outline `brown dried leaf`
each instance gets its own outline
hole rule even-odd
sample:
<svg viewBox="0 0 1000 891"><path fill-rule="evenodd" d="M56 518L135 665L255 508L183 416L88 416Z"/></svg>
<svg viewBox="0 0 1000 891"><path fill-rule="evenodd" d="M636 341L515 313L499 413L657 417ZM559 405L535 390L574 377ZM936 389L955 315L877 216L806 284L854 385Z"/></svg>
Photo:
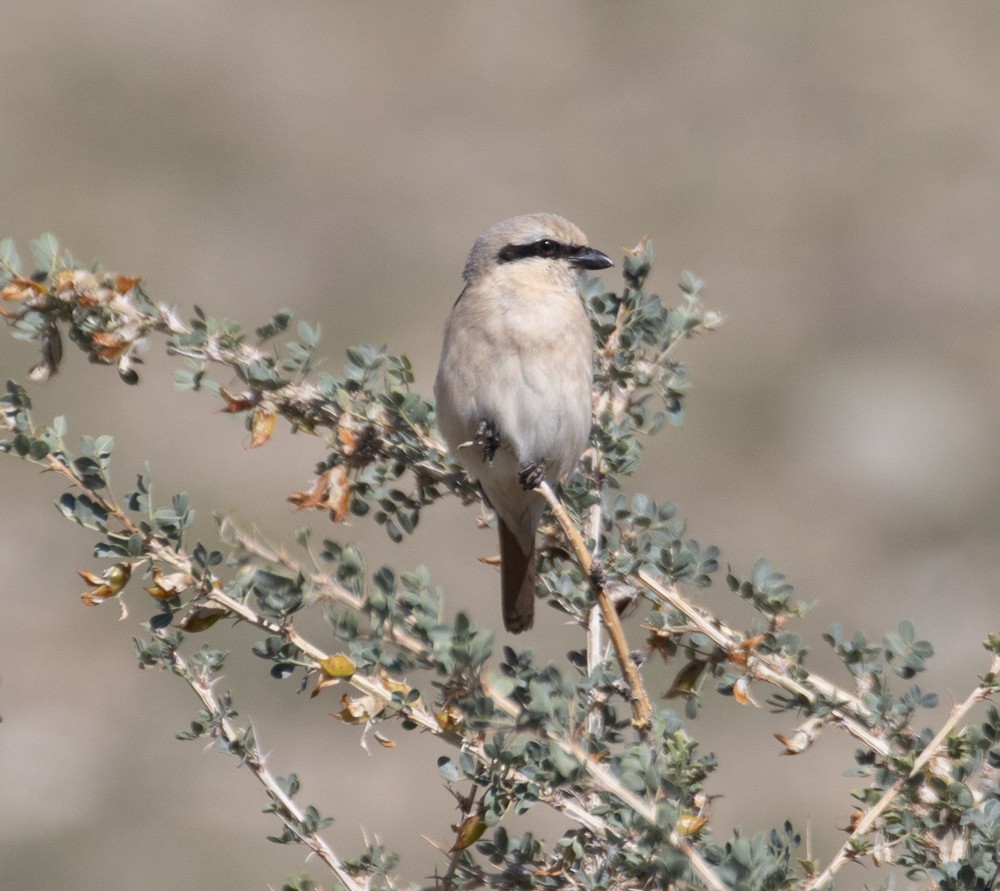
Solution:
<svg viewBox="0 0 1000 891"><path fill-rule="evenodd" d="M371 697L364 697L354 700L346 693L341 696L342 711L330 714L346 723L353 724L359 724L368 721L378 709Z"/></svg>
<svg viewBox="0 0 1000 891"><path fill-rule="evenodd" d="M117 293L121 294L125 294L141 282L142 278L122 275L116 275L114 287Z"/></svg>
<svg viewBox="0 0 1000 891"><path fill-rule="evenodd" d="M342 453L348 458L355 453L360 438L359 433L359 425L356 419L352 416L348 414L344 414L340 419L337 430L337 437L340 444Z"/></svg>
<svg viewBox="0 0 1000 891"><path fill-rule="evenodd" d="M482 812L469 815L462 823L452 827L458 835L455 843L448 852L452 853L463 850L475 843L485 832L486 824Z"/></svg>
<svg viewBox="0 0 1000 891"><path fill-rule="evenodd" d="M37 293L33 282L20 279L14 279L0 291L0 299L8 301L21 301Z"/></svg>
<svg viewBox="0 0 1000 891"><path fill-rule="evenodd" d="M747 666L750 657L765 639L765 635L760 634L745 639L741 642L729 652L728 657L729 661L740 666Z"/></svg>
<svg viewBox="0 0 1000 891"><path fill-rule="evenodd" d="M816 740L823 725L823 720L819 718L810 718L797 728L790 738L780 734L774 734L776 739L784 745L786 749L780 754L785 755L794 755L799 754L811 746Z"/></svg>
<svg viewBox="0 0 1000 891"><path fill-rule="evenodd" d="M253 393L247 392L237 395L231 393L224 387L220 387L220 394L226 403L226 407L221 410L224 413L239 413L247 410L255 406L259 400Z"/></svg>
<svg viewBox="0 0 1000 891"><path fill-rule="evenodd" d="M749 693L750 678L743 674L735 683L733 687L733 696L737 703L744 705L750 704L759 707L757 702L753 700Z"/></svg>
<svg viewBox="0 0 1000 891"><path fill-rule="evenodd" d="M440 728L447 733L457 732L461 729L464 723L460 713L455 709L450 706L445 709L433 714Z"/></svg>
<svg viewBox="0 0 1000 891"><path fill-rule="evenodd" d="M642 237L634 247L630 248L622 248L626 253L632 256L639 257L643 256L646 252L651 237L647 235Z"/></svg>
<svg viewBox="0 0 1000 891"><path fill-rule="evenodd" d="M249 447L253 449L265 444L271 437L275 429L277 416L274 411L258 408L253 412L251 420L251 431L252 437Z"/></svg>
<svg viewBox="0 0 1000 891"><path fill-rule="evenodd" d="M169 600L177 596L189 587L194 582L188 574L181 572L176 572L169 575L154 567L152 573L154 586L146 587L146 592L156 599L163 600Z"/></svg>
<svg viewBox="0 0 1000 891"><path fill-rule="evenodd" d="M413 688L405 682L394 680L386 671L382 670L379 673L379 677L384 687L391 693L400 693L404 699L412 692ZM418 698L417 702L419 705L420 701Z"/></svg>
<svg viewBox="0 0 1000 891"><path fill-rule="evenodd" d="M326 676L321 673L318 679L316 686L310 695L310 698L314 698L323 690L331 686L335 686L339 683L339 679Z"/></svg>
<svg viewBox="0 0 1000 891"><path fill-rule="evenodd" d="M327 509L327 498L329 490L329 483L330 471L327 471L316 478L312 488L308 491L295 491L286 499L300 509Z"/></svg>
<svg viewBox="0 0 1000 891"><path fill-rule="evenodd" d="M227 614L226 610L214 607L197 607L179 622L179 628L189 633L198 633L204 631L213 626L216 622Z"/></svg>
<svg viewBox="0 0 1000 891"><path fill-rule="evenodd" d="M351 489L345 468L339 465L329 470L329 488L326 501L330 511L331 519L335 522L341 522L346 518L349 512L351 495Z"/></svg>
<svg viewBox="0 0 1000 891"><path fill-rule="evenodd" d="M860 808L855 807L850 818L849 823L846 827L836 827L848 833L854 833L860 825L862 820L864 817L864 813Z"/></svg>
<svg viewBox="0 0 1000 891"><path fill-rule="evenodd" d="M75 279L75 270L60 270L55 274L54 279L55 290L58 294L62 294L66 292L76 290Z"/></svg>
<svg viewBox="0 0 1000 891"><path fill-rule="evenodd" d="M79 575L89 584L94 587L93 591L83 592L80 596L84 604L90 606L97 605L120 594L129 580L132 568L129 562L121 562L110 567L99 576L87 571L78 571Z"/></svg>
<svg viewBox="0 0 1000 891"><path fill-rule="evenodd" d="M80 595L83 604L89 606L95 606L100 604L113 595L108 588L102 587L90 592L82 592Z"/></svg>
<svg viewBox="0 0 1000 891"><path fill-rule="evenodd" d="M119 331L107 332L98 331L92 334L92 341L99 349L95 350L95 355L102 360L110 362L116 359L132 342Z"/></svg>
<svg viewBox="0 0 1000 891"><path fill-rule="evenodd" d="M343 466L338 465L317 477L312 488L307 492L294 492L286 499L300 509L308 509L329 510L333 521L340 522L348 515L350 504L350 488L347 473Z"/></svg>

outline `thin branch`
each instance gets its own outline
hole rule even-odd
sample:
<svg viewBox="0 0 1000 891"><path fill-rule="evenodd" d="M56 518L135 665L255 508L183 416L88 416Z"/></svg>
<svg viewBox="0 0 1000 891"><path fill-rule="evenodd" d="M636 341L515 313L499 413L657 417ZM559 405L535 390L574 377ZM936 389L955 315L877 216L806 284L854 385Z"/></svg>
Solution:
<svg viewBox="0 0 1000 891"><path fill-rule="evenodd" d="M550 744L555 745L583 766L590 778L602 789L649 823L658 824L656 807L631 790L604 764L595 759L574 742L551 736L546 733L545 738ZM725 891L725 886L692 843L674 827L669 834L670 844L682 852L688 860L693 870L712 891ZM516 717L518 706L486 684L486 692L509 714Z"/></svg>
<svg viewBox="0 0 1000 891"><path fill-rule="evenodd" d="M832 883L834 875L844 864L853 858L858 841L872 829L878 819L909 782L921 773L930 760L934 757L958 724L974 706L996 692L996 685L982 682L969 694L966 700L953 709L949 718L931 741L916 758L909 773L898 778L885 792L876 804L866 812L826 869L806 886L806 890L823 888ZM994 679L1000 672L1000 654L993 658L989 673Z"/></svg>
<svg viewBox="0 0 1000 891"><path fill-rule="evenodd" d="M887 742L872 733L866 725L867 712L855 697L821 678L810 673L809 683L814 689L788 675L785 663L777 657L755 652L747 653L744 647L747 638L739 632L729 627L713 616L708 615L681 595L677 584L665 585L641 569L637 575L647 588L687 618L693 627L710 639L725 655L746 660L748 674L801 697L812 706L816 706L819 694L833 702L831 713L836 722L869 748L883 756L891 754L891 748Z"/></svg>
<svg viewBox="0 0 1000 891"><path fill-rule="evenodd" d="M238 616L246 622L272 634L278 635L303 651L317 666L328 658L328 654L305 639L290 625L283 625L261 616L249 607L231 598L216 588L207 598ZM441 739L475 756L485 766L493 762L485 752L483 742L473 742L457 733L444 731L432 714L418 706L410 704L399 710L411 721ZM615 834L611 827L567 796L554 791L541 799L583 826L595 832ZM356 674L346 681L363 693L396 708L391 691L375 679ZM502 711L515 718L519 714L520 706L485 685L485 689ZM516 777L521 780L529 781L528 777L517 772Z"/></svg>
<svg viewBox="0 0 1000 891"><path fill-rule="evenodd" d="M599 496L589 509L587 521L589 538L592 543L591 554L592 560L596 559L602 545L602 506L604 494L604 474L601 464L601 453L597 447L592 447L589 452L592 463L591 482ZM596 605L588 611L587 630L586 666L588 675L592 674L606 655L602 634L601 609ZM588 732L595 736L600 734L603 729L602 715L596 710L592 710L588 718Z"/></svg>
<svg viewBox="0 0 1000 891"><path fill-rule="evenodd" d="M586 668L588 676L592 675L604 657L604 649L601 631L602 627L601 614L599 607L595 605L588 610L587 617L587 631ZM603 730L603 720L601 712L595 708L590 708L587 720L587 731L593 736L599 736ZM605 700L607 696L602 696L601 701Z"/></svg>
<svg viewBox="0 0 1000 891"><path fill-rule="evenodd" d="M309 571L298 561L289 556L285 551L277 549L265 542L257 535L243 530L227 517L222 522L220 529L223 537L231 533L246 552L268 562L283 566L296 576L301 575L308 579L320 594L332 601L341 603L360 613L364 610L363 598L349 590L330 574L321 570ZM418 638L396 625L392 625L383 631L383 639L418 656L426 655L427 648Z"/></svg>
<svg viewBox="0 0 1000 891"><path fill-rule="evenodd" d="M448 866L442 881L443 891L452 891L455 872L464 851L470 845L462 843L461 833L467 822L472 816L477 791L477 787L474 783L467 796L455 795L459 802L460 818L457 825L458 838L449 852L450 854Z"/></svg>
<svg viewBox="0 0 1000 891"><path fill-rule="evenodd" d="M294 645L313 660L317 669L330 655L302 637L291 623L281 623L265 618L246 605L230 597L219 588L214 588L205 598L249 623L283 639ZM432 714L420 706L409 704L401 708L395 705L392 692L378 680L355 673L346 681L363 693L397 709L415 724L438 735L446 735Z"/></svg>
<svg viewBox="0 0 1000 891"><path fill-rule="evenodd" d="M652 707L637 666L629 651L628 643L616 609L607 593L601 573L594 573L594 563L581 534L549 484L543 481L536 490L547 500L557 521L563 530L584 573L588 577L617 658L623 677L630 691L634 725L648 743L652 725Z"/></svg>
<svg viewBox="0 0 1000 891"><path fill-rule="evenodd" d="M275 811L284 824L302 843L306 845L326 864L348 891L366 891L365 887L357 882L331 848L317 833L302 831L306 816L280 786L257 753L246 754L244 761L271 797L280 806ZM176 651L170 650L167 658L176 674L183 678L197 695L210 715L218 717L217 727L222 736L230 746L238 748L240 744L240 733L225 716L221 707L214 697L209 685L201 681Z"/></svg>
<svg viewBox="0 0 1000 891"><path fill-rule="evenodd" d="M589 775L604 788L609 790L621 801L651 823L657 824L657 817L655 808L635 795L626 787L604 766L575 746L572 753L583 762ZM693 870L711 891L725 891L726 887L703 856L687 837L680 833L674 825L669 834L669 841L671 845L682 852Z"/></svg>

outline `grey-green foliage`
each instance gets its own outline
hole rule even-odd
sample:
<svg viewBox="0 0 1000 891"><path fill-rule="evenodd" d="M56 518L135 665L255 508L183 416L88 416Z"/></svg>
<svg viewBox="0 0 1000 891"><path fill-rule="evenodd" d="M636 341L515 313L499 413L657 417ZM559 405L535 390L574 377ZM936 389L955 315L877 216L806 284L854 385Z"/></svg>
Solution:
<svg viewBox="0 0 1000 891"><path fill-rule="evenodd" d="M251 724L242 725L232 692L212 692L226 654L188 641L222 618L238 617L255 638L247 643L277 681L295 680L291 689L348 690L339 719L358 726L365 744L389 724L436 734L444 750L435 767L464 807L444 885L553 888L720 887L755 890L810 887L824 865L802 859L799 833L789 824L713 838L709 804L716 761L670 706L656 709L647 733L633 725L633 697L614 658L593 660L580 648L556 664L508 647L495 654L493 634L463 614L449 618L427 568L371 567L357 547L339 540L326 517L298 536L299 556L270 546L225 520L215 545L187 541L195 510L184 493L159 497L147 467L124 495L112 490L112 437L83 437L74 453L65 418L36 422L27 389L10 381L0 401L0 450L63 475L68 489L56 505L66 517L95 533L94 557L112 564L84 576L92 587L84 602L145 598L131 578L140 575L152 599L144 637L135 640L134 655L143 667L165 667L197 691L203 706L179 739L207 738L253 768L283 829L271 841L306 844L333 870L340 885L397 887L397 857L374 843L354 858L337 858L320 838L328 821L316 807L295 805L300 779L267 776ZM600 529L596 552L608 588L646 609L647 649L675 668L670 696L692 719L713 689L746 703L750 682L772 684L771 707L804 716L802 729L786 742L789 754L804 752L821 727L843 727L861 742L854 771L867 785L855 794L862 808L884 805L874 831L849 837L848 856L902 864L913 878L948 888L988 888L995 881L1000 843L1000 719L993 708L984 723L958 727L944 739L931 767L916 766L934 734L919 722L937 698L908 682L923 670L933 650L905 620L879 644L832 627L825 638L844 665L849 692L809 673L799 635L788 627L807 610L784 575L761 558L742 581L730 567L726 585L754 611L748 632L738 633L687 600L666 602L639 582L640 574L679 591L711 585L719 567L719 549L690 539L674 505L621 490L642 459L644 439L683 419L690 378L675 354L683 341L716 328L722 319L703 305L701 280L685 272L676 306L666 306L648 287L653 247L644 241L624 256L622 289L612 292L596 277L580 285L596 331L593 446L562 490L563 502L579 529ZM434 429L434 405L418 393L409 360L366 345L349 350L341 375L316 370L320 331L284 310L252 330L196 307L190 321L149 296L138 279L80 267L51 235L32 243L33 269L25 269L11 240L0 243L0 286L13 336L36 343L41 357L28 376L39 383L60 369L66 339L95 363L114 366L125 383L136 385L142 353L157 342L178 359L177 388L210 393L230 413L243 415L255 447L267 443L279 418L323 443L312 486L291 498L302 509L372 518L397 542L424 520L427 508L448 495L472 503L479 492L447 455ZM548 601L584 624L594 603L590 584L553 525L540 538L540 579ZM557 808L573 827L553 841L511 831L508 816L537 806ZM307 609L321 612L341 652L327 653L300 637L293 623ZM998 691L999 639L986 642L994 663L975 689L980 699ZM313 889L311 878L289 878L287 889ZM211 377L215 371L240 385L234 393Z"/></svg>

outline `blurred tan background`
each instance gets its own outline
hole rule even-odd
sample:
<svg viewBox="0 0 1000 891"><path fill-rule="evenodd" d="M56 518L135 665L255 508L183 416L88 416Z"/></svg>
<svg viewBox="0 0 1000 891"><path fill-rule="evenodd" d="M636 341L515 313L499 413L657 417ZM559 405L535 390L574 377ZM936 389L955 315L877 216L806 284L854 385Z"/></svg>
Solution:
<svg viewBox="0 0 1000 891"><path fill-rule="evenodd" d="M484 226L511 214L549 209L571 218L611 255L649 234L657 251L652 286L670 302L683 268L701 275L728 324L682 351L695 379L686 424L651 443L637 488L678 503L693 538L722 546L724 559L743 575L766 554L817 608L800 626L817 666L847 684L820 638L831 622L878 637L908 616L938 652L921 684L942 694L934 726L986 665L979 641L1000 626L1000 470L998 256L1000 225L1000 13L984 4L845 4L407 3L12 2L3 5L0 50L0 237L13 235L26 258L29 239L50 230L76 255L143 278L156 298L257 324L285 305L321 326L333 370L349 345L366 340L412 356L421 390L430 392L444 316L458 292L465 253ZM76 568L93 568L92 537L57 516L58 483L9 458L0 459L0 888L265 888L302 869L332 883L299 849L270 846L262 791L232 760L172 738L198 710L192 694L170 676L136 671L129 646L148 610L138 585L128 595L133 615L119 624L116 606L82 608ZM364 546L371 566L429 564L451 608L468 607L480 623L499 624L495 574L472 559L495 546L454 503L428 511L415 538L399 549L364 522L344 529L292 512L284 497L307 481L322 444L282 432L267 448L246 452L247 433L207 397L176 393L156 344L139 388L130 389L71 349L54 381L31 389L41 419L66 413L72 434L116 434L116 491L125 491L148 458L160 497L184 488L201 514L197 534L212 542L211 510L228 511L286 542L301 524ZM436 778L434 741L390 730L400 747L363 755L356 730L329 719L336 695L311 701L267 677L267 666L247 653L255 636L236 628L227 679L278 773L300 772L303 800L338 818L329 835L345 857L362 848L360 824L403 853L402 875L419 881L444 862L417 832L445 843L455 811ZM830 856L849 817L853 744L830 730L807 755L781 759L773 736L796 722L712 696L693 730L718 757L716 831L811 825L814 855ZM543 660L559 660L580 638L548 610L523 640ZM24 381L34 353L3 335L0 374ZM742 627L753 619L720 580L701 598ZM657 696L669 686L670 671L656 665L648 675ZM872 871L854 868L841 887L880 881Z"/></svg>

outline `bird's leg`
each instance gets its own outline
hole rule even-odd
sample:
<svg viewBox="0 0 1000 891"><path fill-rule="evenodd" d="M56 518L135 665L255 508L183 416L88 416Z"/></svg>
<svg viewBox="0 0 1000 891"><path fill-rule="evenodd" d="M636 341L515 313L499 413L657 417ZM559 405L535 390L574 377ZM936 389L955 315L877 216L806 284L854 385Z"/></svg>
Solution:
<svg viewBox="0 0 1000 891"><path fill-rule="evenodd" d="M544 481L546 466L544 461L537 462L523 462L519 465L518 474L518 480L523 489L528 490L534 489Z"/></svg>
<svg viewBox="0 0 1000 891"><path fill-rule="evenodd" d="M500 432L495 422L489 418L482 418L471 442L483 449L483 461L492 462L495 453L500 446Z"/></svg>

